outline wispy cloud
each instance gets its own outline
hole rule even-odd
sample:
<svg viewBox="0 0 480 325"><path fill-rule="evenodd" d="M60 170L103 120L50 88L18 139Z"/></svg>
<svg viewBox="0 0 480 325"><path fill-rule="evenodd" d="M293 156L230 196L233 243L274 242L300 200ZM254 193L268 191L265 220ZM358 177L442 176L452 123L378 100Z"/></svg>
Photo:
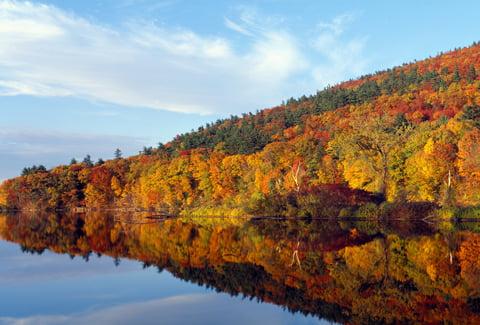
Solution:
<svg viewBox="0 0 480 325"><path fill-rule="evenodd" d="M248 30L249 29L239 24L234 22L231 20L227 18L225 18L225 25L229 28L235 31L248 36L253 36L253 33Z"/></svg>
<svg viewBox="0 0 480 325"><path fill-rule="evenodd" d="M345 39L344 35L345 31L353 21L357 20L360 13L350 13L337 16L330 22L323 22L318 24L318 33L312 42L312 47L324 58L312 68L313 76L316 83L324 85L329 84L334 84L345 80L346 75L352 78L358 77L366 72L369 64L369 60L365 58L364 51L369 37L364 36L353 38Z"/></svg>
<svg viewBox="0 0 480 325"><path fill-rule="evenodd" d="M269 103L276 97L282 84L294 71L293 66L302 60L292 38L281 32L269 31L257 35L251 40L248 53L237 54L228 40L223 38L198 35L192 31L175 28L165 29L152 24L130 24L117 30L96 24L51 6L15 1L0 1L0 94L5 95L65 96L69 95L100 100L123 105L138 106L182 112L203 114L216 112L241 111L256 104ZM264 82L269 79L273 81L267 86Z"/></svg>
<svg viewBox="0 0 480 325"><path fill-rule="evenodd" d="M71 96L123 105L201 114L241 112L278 104L286 95L297 92L298 84L325 83L325 79L342 77L346 69L363 69L360 58L365 39L342 42L336 38L349 20L348 16L337 17L333 22L319 25L319 35L312 44L317 51L325 55L326 60L319 64L303 52L308 49L306 40L281 27L281 18L262 16L254 10L243 8L238 19L225 18L225 26L247 37L246 44L240 47L225 37L200 35L190 30L171 27L160 27L153 23L130 22L120 27L105 26L61 10L53 6L9 0L2 0L0 4L0 95Z"/></svg>
<svg viewBox="0 0 480 325"><path fill-rule="evenodd" d="M331 22L322 22L317 25L320 29L332 31L334 35L340 35L344 32L345 26L354 21L358 15L358 14L349 13L345 13L335 17L334 18Z"/></svg>

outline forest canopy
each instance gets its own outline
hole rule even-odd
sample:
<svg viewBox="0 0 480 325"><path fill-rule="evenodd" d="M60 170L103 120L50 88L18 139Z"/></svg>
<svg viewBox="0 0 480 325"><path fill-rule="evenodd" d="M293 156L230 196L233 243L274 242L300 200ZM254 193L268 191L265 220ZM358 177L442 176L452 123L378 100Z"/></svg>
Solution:
<svg viewBox="0 0 480 325"><path fill-rule="evenodd" d="M0 205L13 208L65 207L84 205L92 207L107 204L119 204L158 208L177 213L235 215L299 215L316 215L325 200L334 200L338 208L383 200L390 202L425 202L445 206L476 206L480 203L480 79L477 72L480 68L480 45L476 43L469 47L458 49L421 61L404 65L345 82L297 99L291 98L282 105L220 120L200 127L195 131L179 135L166 144L160 143L157 148L146 148L137 156L122 158L119 149L115 159L94 163L90 161L76 162L46 170L43 166L24 169L22 176L5 181L0 188Z"/></svg>

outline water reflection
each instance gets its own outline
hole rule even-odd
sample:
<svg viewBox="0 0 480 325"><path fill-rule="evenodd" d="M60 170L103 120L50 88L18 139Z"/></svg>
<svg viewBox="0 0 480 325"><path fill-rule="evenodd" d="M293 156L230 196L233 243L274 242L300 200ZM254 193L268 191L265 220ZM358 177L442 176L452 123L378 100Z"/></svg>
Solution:
<svg viewBox="0 0 480 325"><path fill-rule="evenodd" d="M174 276L216 291L282 306L290 312L296 312L294 323L323 319L345 324L396 323L480 323L480 237L478 224L379 222L328 222L317 220L290 220L203 218L176 218L147 214L94 212L83 214L11 215L0 217L0 234L2 238L19 244L25 252L42 255L50 251L90 260L97 255L107 255L115 262L135 260L143 264L145 274L166 270ZM181 298L157 298L133 305L132 309L146 311L152 306L163 306L174 316L172 305L197 313L208 313L212 324L225 322L215 310L207 307L220 305L219 299L235 312L233 306L240 304L239 300L227 300L208 291L187 294ZM101 310L118 316L123 314L114 305ZM273 307L269 305L253 303L246 307L252 309ZM86 315L84 321L101 315L96 312ZM276 323L271 319L262 323Z"/></svg>

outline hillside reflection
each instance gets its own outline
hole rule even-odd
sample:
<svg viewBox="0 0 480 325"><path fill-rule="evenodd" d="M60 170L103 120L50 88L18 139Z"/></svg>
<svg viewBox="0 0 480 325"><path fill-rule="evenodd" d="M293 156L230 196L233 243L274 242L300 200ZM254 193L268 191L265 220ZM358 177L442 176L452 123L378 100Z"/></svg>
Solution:
<svg viewBox="0 0 480 325"><path fill-rule="evenodd" d="M13 214L0 216L0 234L3 240L18 243L24 252L40 254L47 249L57 253L79 256L88 261L92 254L108 255L117 258L128 258L142 261L145 268L152 267L167 271L182 279L221 291L283 306L293 312L298 312L345 324L396 323L480 323L480 243L479 224L469 223L456 225L448 223L399 223L359 222L328 222L316 220L261 220L214 218L165 218L152 215L111 212L93 212L77 214Z"/></svg>

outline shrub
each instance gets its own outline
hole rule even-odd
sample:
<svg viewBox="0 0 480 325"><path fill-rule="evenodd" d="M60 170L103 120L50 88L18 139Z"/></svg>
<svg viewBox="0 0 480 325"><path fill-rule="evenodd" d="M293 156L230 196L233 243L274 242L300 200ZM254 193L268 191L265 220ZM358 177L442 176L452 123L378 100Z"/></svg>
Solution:
<svg viewBox="0 0 480 325"><path fill-rule="evenodd" d="M356 211L354 215L356 218L377 219L381 217L381 211L378 206L375 203L371 202L362 206Z"/></svg>

